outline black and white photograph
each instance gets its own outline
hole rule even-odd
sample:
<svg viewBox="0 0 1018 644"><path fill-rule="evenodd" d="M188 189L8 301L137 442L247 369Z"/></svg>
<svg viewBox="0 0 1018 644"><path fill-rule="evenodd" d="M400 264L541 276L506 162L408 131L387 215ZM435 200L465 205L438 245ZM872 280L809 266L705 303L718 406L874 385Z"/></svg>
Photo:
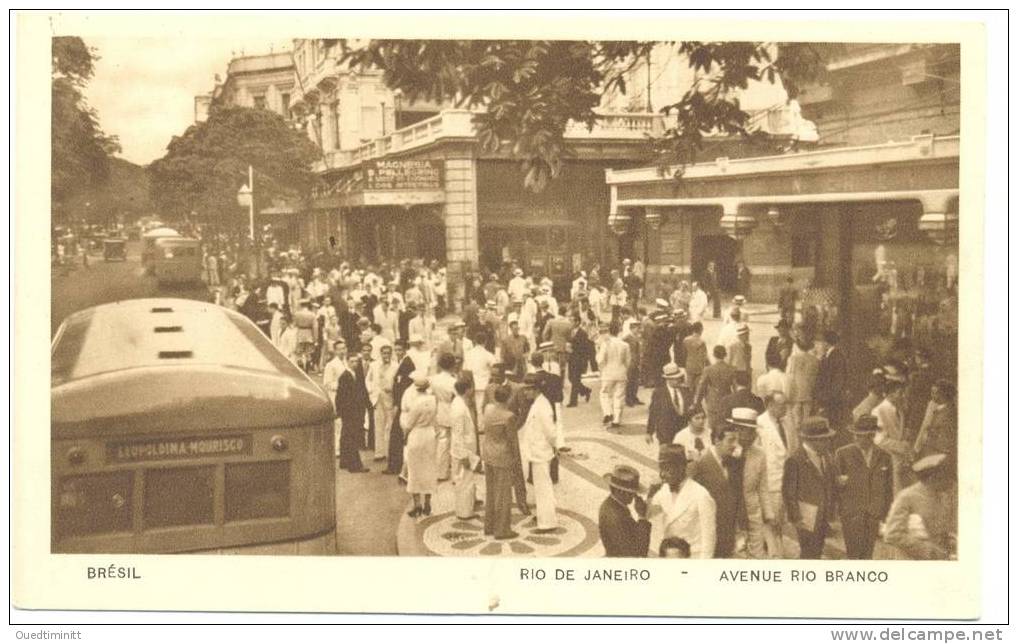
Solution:
<svg viewBox="0 0 1018 644"><path fill-rule="evenodd" d="M973 382L961 304L983 287L960 240L968 203L962 173L966 38L929 40L921 31L900 29L897 38L738 38L718 39L687 25L675 37L619 38L450 37L436 21L434 37L394 38L346 28L339 14L318 21L316 37L283 26L220 37L174 30L156 37L112 30L52 28L49 146L49 461L39 464L49 483L48 555L86 555L95 582L145 574L134 554L206 561L321 561L446 558L508 563L524 585L576 560L579 582L634 582L665 574L656 559L728 560L708 570L711 581L783 582L791 570L835 570L839 584L877 583L920 562L955 563L982 538L959 518L980 468L982 416L960 414L959 397Z"/></svg>

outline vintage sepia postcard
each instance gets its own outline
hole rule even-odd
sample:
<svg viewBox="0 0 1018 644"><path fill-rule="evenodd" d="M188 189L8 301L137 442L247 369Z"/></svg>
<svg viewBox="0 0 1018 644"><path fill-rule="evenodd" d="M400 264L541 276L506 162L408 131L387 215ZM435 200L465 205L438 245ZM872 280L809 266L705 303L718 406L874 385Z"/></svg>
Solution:
<svg viewBox="0 0 1018 644"><path fill-rule="evenodd" d="M985 45L981 24L958 22L712 22L585 13L538 20L529 15L307 13L27 13L17 14L16 402L13 448L12 593L17 607L61 609L962 619L979 617L982 528L982 301Z"/></svg>

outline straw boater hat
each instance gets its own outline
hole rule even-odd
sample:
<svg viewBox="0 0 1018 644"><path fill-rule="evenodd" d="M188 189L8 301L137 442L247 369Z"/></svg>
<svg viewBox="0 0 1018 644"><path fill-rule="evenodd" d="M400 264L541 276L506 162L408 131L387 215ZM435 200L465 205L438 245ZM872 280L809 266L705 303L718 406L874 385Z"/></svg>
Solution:
<svg viewBox="0 0 1018 644"><path fill-rule="evenodd" d="M547 351L554 350L555 346L552 341L544 341L539 344L537 348L538 351Z"/></svg>
<svg viewBox="0 0 1018 644"><path fill-rule="evenodd" d="M662 373L664 379L668 380L685 378L686 374L685 370L674 363L669 363L663 366Z"/></svg>
<svg viewBox="0 0 1018 644"><path fill-rule="evenodd" d="M736 427L757 428L757 422L758 412L753 409L743 407L741 408L734 408L731 412L730 418L725 419L727 423Z"/></svg>
<svg viewBox="0 0 1018 644"><path fill-rule="evenodd" d="M936 469L944 465L947 459L946 455L939 453L929 455L914 462L911 469L917 474Z"/></svg>
<svg viewBox="0 0 1018 644"><path fill-rule="evenodd" d="M466 324L462 320L456 319L451 322L449 326L450 330L456 329L460 329L465 328Z"/></svg>
<svg viewBox="0 0 1018 644"><path fill-rule="evenodd" d="M643 489L640 483L640 476L638 471L633 467L626 465L617 465L612 472L604 475L604 476L610 487L636 494L642 493Z"/></svg>
<svg viewBox="0 0 1018 644"><path fill-rule="evenodd" d="M513 270L513 274L516 276L521 276L525 273L524 272L521 268L517 268Z"/></svg>
<svg viewBox="0 0 1018 644"><path fill-rule="evenodd" d="M655 303L659 308L666 309L670 307L669 302L663 298L656 298Z"/></svg>
<svg viewBox="0 0 1018 644"><path fill-rule="evenodd" d="M409 345L424 344L424 337L418 334L414 334L409 337Z"/></svg>
<svg viewBox="0 0 1018 644"><path fill-rule="evenodd" d="M742 295L737 295L733 298L733 302L738 305L740 305L745 304L746 300L746 298Z"/></svg>
<svg viewBox="0 0 1018 644"><path fill-rule="evenodd" d="M869 415L861 415L855 422L850 431L855 434L875 434L878 430L878 423L876 417Z"/></svg>
<svg viewBox="0 0 1018 644"><path fill-rule="evenodd" d="M508 315L507 323L510 324L518 324L519 322L519 316L517 313L513 312Z"/></svg>
<svg viewBox="0 0 1018 644"><path fill-rule="evenodd" d="M802 423L800 429L800 438L804 440L826 439L835 436L835 432L831 430L828 421L822 417L813 416L805 419Z"/></svg>
<svg viewBox="0 0 1018 644"><path fill-rule="evenodd" d="M412 377L413 383L415 387L420 388L428 387L430 383L427 372L423 370L420 370L413 372Z"/></svg>

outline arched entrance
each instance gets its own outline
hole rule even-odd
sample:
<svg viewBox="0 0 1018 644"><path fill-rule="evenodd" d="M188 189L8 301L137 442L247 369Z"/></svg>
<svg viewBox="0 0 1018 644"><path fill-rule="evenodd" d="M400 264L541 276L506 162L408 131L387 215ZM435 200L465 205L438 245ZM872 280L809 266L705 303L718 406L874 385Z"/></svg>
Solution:
<svg viewBox="0 0 1018 644"><path fill-rule="evenodd" d="M733 293L736 289L736 263L741 254L742 248L741 242L727 235L719 234L717 235L699 235L692 240L691 264L693 279L700 279L705 271L708 262L715 262L720 290Z"/></svg>

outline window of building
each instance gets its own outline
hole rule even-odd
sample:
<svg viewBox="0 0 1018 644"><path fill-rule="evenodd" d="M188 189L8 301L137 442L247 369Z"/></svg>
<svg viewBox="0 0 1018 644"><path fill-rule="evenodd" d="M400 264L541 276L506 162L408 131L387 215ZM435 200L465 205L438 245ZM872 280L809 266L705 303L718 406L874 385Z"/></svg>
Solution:
<svg viewBox="0 0 1018 644"><path fill-rule="evenodd" d="M253 102L255 109L267 109L267 100L265 95L255 95Z"/></svg>
<svg viewBox="0 0 1018 644"><path fill-rule="evenodd" d="M285 118L289 119L291 116L290 107L290 103L291 97L290 93L281 93L281 101L282 113Z"/></svg>

